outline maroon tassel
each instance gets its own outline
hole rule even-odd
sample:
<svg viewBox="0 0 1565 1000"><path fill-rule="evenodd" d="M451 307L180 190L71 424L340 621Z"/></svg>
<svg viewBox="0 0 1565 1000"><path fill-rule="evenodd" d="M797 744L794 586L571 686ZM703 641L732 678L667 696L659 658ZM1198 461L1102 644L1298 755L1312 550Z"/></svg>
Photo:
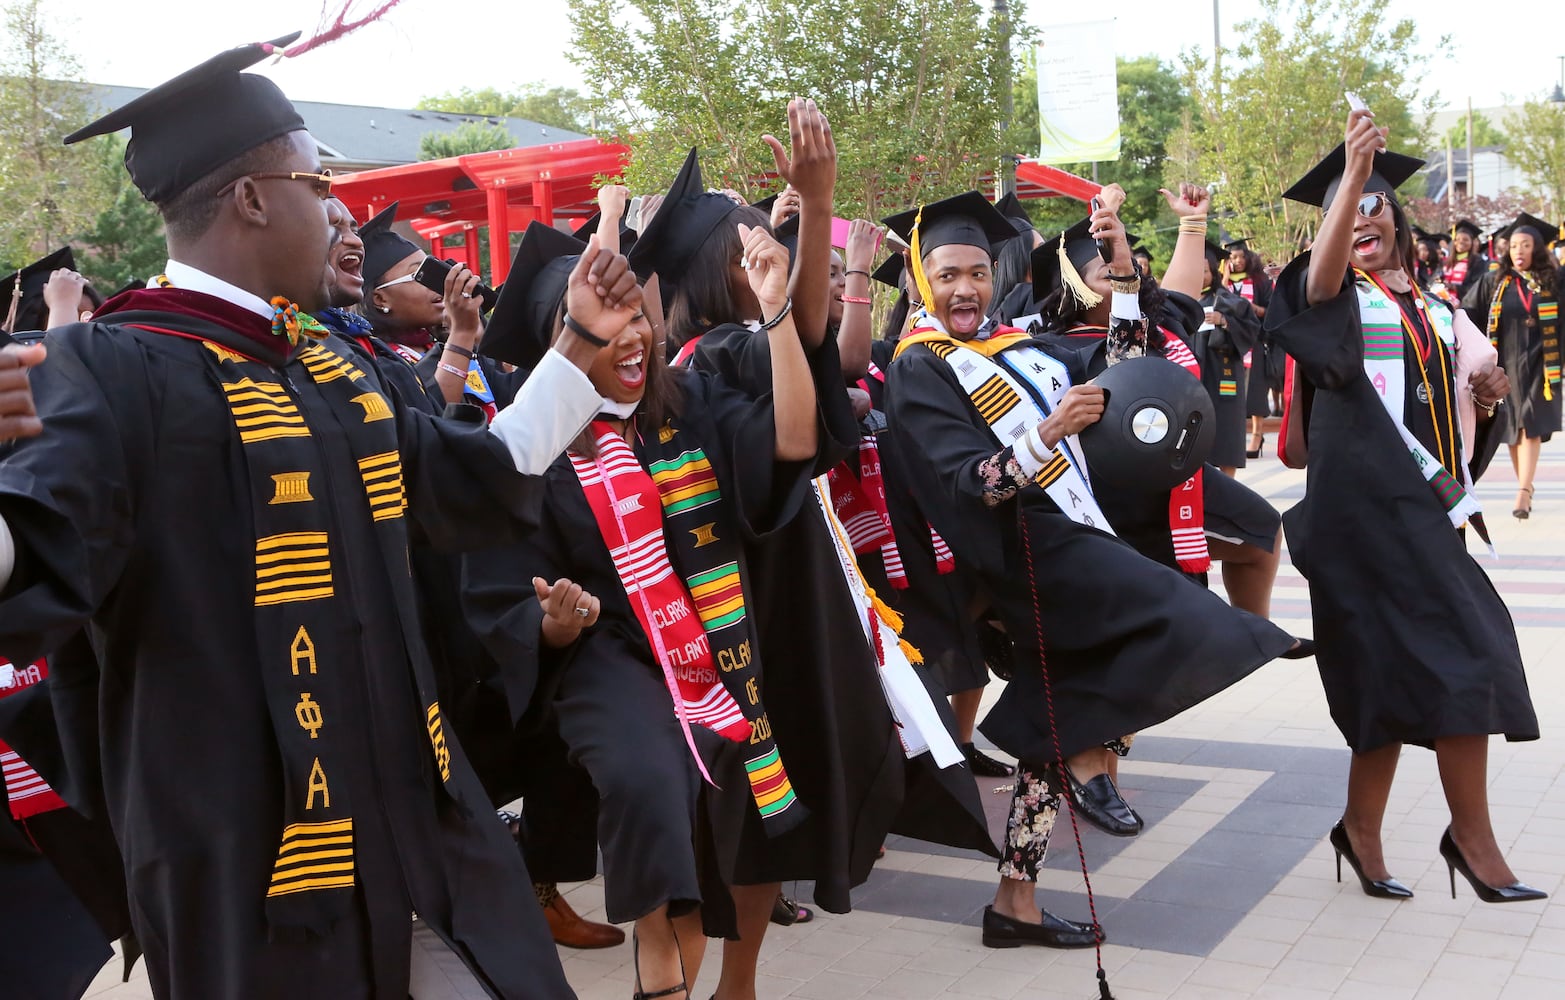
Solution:
<svg viewBox="0 0 1565 1000"><path fill-rule="evenodd" d="M378 19L399 4L402 0L385 0L367 14L351 22L347 19L354 0L345 0L334 18L328 19L323 6L323 14L316 33L309 38L286 49L282 54L287 57L298 56L342 37Z"/></svg>
<svg viewBox="0 0 1565 1000"><path fill-rule="evenodd" d="M1099 1000L1116 1000L1110 990L1107 980L1106 973L1100 964L1097 971L1098 984L1099 988Z"/></svg>

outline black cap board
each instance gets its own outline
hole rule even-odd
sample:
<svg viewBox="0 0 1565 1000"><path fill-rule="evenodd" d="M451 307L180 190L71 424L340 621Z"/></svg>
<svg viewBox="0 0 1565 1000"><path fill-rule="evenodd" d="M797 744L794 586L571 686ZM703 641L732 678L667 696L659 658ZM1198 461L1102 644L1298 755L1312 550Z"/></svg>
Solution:
<svg viewBox="0 0 1565 1000"><path fill-rule="evenodd" d="M629 255L630 263L639 275L646 276L657 272L665 295L676 285L690 260L717 228L740 206L726 195L706 191L695 148L692 148L651 222L644 227Z"/></svg>
<svg viewBox="0 0 1565 1000"><path fill-rule="evenodd" d="M1526 228L1531 229L1545 247L1560 238L1559 227L1527 212L1522 212L1508 225L1499 232L1509 238L1514 236L1519 229Z"/></svg>
<svg viewBox="0 0 1565 1000"><path fill-rule="evenodd" d="M787 249L791 259L796 255L799 233L800 215L791 215L776 227L773 233L775 239Z"/></svg>
<svg viewBox="0 0 1565 1000"><path fill-rule="evenodd" d="M751 202L751 207L756 208L768 214L769 216L781 192L778 192L767 196L755 202Z"/></svg>
<svg viewBox="0 0 1565 1000"><path fill-rule="evenodd" d="M1452 227L1452 231L1453 235L1459 232L1465 233L1471 238L1476 240L1481 236L1481 230L1473 221L1466 219L1461 219L1454 223Z"/></svg>
<svg viewBox="0 0 1565 1000"><path fill-rule="evenodd" d="M575 231L574 235L576 239L584 243L593 235L598 233L602 219L601 211L592 215L579 227ZM636 231L626 226L622 218L619 227L619 252L625 255L629 254L638 237Z"/></svg>
<svg viewBox="0 0 1565 1000"><path fill-rule="evenodd" d="M1014 192L1008 192L995 202L995 209L1009 221L1018 234L1024 234L1037 230L1021 201Z"/></svg>
<svg viewBox="0 0 1565 1000"><path fill-rule="evenodd" d="M915 221L919 228L919 251L925 257L936 248L947 245L967 245L985 248L992 255L998 245L1017 236L1014 225L977 191L968 191L961 194L924 205L921 217L918 209L908 210L889 216L881 221L911 246Z"/></svg>
<svg viewBox="0 0 1565 1000"><path fill-rule="evenodd" d="M1287 199L1328 209L1333 201L1346 167L1345 144L1340 144L1282 195ZM1364 184L1365 193L1382 192L1391 194L1425 165L1425 161L1399 153L1385 151L1376 153L1370 178Z"/></svg>
<svg viewBox="0 0 1565 1000"><path fill-rule="evenodd" d="M125 151L125 164L133 182L149 202L164 204L225 163L284 134L305 129L303 119L275 83L265 77L241 72L294 42L299 32L269 41L241 46L220 54L137 97L130 102L65 137L65 144L130 128L131 136Z"/></svg>
<svg viewBox="0 0 1565 1000"><path fill-rule="evenodd" d="M77 270L71 246L66 246L0 279L0 324L10 315L12 304L16 302L16 314L12 327L14 331L42 329L47 322L47 310L43 297L44 289L53 273L60 269Z"/></svg>
<svg viewBox="0 0 1565 1000"><path fill-rule="evenodd" d="M534 219L524 232L482 339L481 350L484 355L528 369L535 367L548 350L553 338L554 319L565 294L569 275L588 244Z"/></svg>
<svg viewBox="0 0 1565 1000"><path fill-rule="evenodd" d="M1208 238L1204 243L1204 251L1206 260L1213 272L1214 280L1220 280L1220 268L1227 255L1222 247Z"/></svg>
<svg viewBox="0 0 1565 1000"><path fill-rule="evenodd" d="M421 248L391 228L396 219L399 202L393 202L382 211L360 226L358 233L364 245L364 258L362 269L366 299L380 285L385 274L394 266L414 253L424 252Z"/></svg>
<svg viewBox="0 0 1565 1000"><path fill-rule="evenodd" d="M1067 257L1074 268L1079 272L1093 257L1098 255L1097 243L1090 234L1090 219L1083 218L1061 233L1055 235L1032 251L1033 296L1035 301L1041 301L1063 285L1058 252L1063 240Z"/></svg>
<svg viewBox="0 0 1565 1000"><path fill-rule="evenodd" d="M894 289L901 290L901 281L905 268L905 257L900 253L892 253L883 263L872 272L873 279Z"/></svg>
<svg viewBox="0 0 1565 1000"><path fill-rule="evenodd" d="M1248 237L1236 237L1222 244L1222 249L1228 251L1249 251Z"/></svg>

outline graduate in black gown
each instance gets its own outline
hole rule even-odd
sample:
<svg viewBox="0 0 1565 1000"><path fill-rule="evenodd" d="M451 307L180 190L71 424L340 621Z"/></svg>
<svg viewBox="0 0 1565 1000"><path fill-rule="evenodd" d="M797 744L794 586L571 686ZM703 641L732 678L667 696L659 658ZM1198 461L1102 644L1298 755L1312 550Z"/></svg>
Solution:
<svg viewBox="0 0 1565 1000"><path fill-rule="evenodd" d="M1060 798L1048 775L1063 760L1084 784L1105 776L1104 743L1157 723L1232 684L1287 649L1293 640L1267 622L1233 608L1112 536L1080 472L1075 434L1102 416L1103 390L1089 385L1067 386L1065 367L1042 352L1030 336L987 319L994 244L1015 234L976 191L885 220L916 251L911 266L924 303L888 374L887 415L920 502L960 563L978 576L1016 647L1015 675L980 728L1001 748L1021 761L995 904L984 911L984 941L993 948L1035 944L1059 947L1091 947L1100 929L1039 911L1033 895ZM1113 247L1112 273L1129 276L1133 268L1123 226L1107 206L1092 218L1088 234ZM1116 284L1114 323L1128 333L1140 317L1135 280Z"/></svg>
<svg viewBox="0 0 1565 1000"><path fill-rule="evenodd" d="M1262 338L1244 359L1248 372L1246 411L1249 418L1250 434L1246 457L1258 458L1264 446L1263 420L1273 412L1272 395L1282 390L1282 354L1266 342L1263 331ZM1247 239L1241 238L1223 244L1225 256L1221 287L1251 303L1257 317L1264 319L1272 292L1272 283L1258 254L1249 248Z"/></svg>
<svg viewBox="0 0 1565 1000"><path fill-rule="evenodd" d="M1519 487L1512 514L1519 519L1528 519L1532 507L1535 475L1542 445L1561 429L1562 400L1559 304L1565 283L1547 247L1557 227L1525 212L1508 228L1509 246L1497 269L1480 275L1461 302L1476 327L1485 331L1500 351L1500 363L1511 379L1511 390L1505 402L1485 425L1474 458L1474 476L1480 476L1502 443L1507 447Z"/></svg>
<svg viewBox="0 0 1565 1000"><path fill-rule="evenodd" d="M1444 283L1457 301L1464 301L1486 274L1495 269L1495 262L1486 257L1479 242L1481 231L1477 225L1468 219L1460 219L1453 225L1450 238L1450 256L1444 263ZM1500 250L1498 255L1503 258L1504 251Z"/></svg>
<svg viewBox="0 0 1565 1000"><path fill-rule="evenodd" d="M224 53L75 134L75 140L131 127L126 163L134 182L165 218L172 259L155 287L111 299L92 321L50 332L47 360L6 348L7 364L32 363L32 393L0 394L0 439L26 435L0 463L0 656L30 663L86 626L96 656L50 686L67 744L97 741L107 813L124 857L133 920L156 996L405 996L409 980L411 912L417 912L493 995L548 998L570 995L518 854L492 816L457 738L444 726L406 557L410 530L443 547L483 544L534 525L543 469L598 406L584 371L593 354L581 337L552 358L538 396L522 397L487 429L466 410L442 419L391 406L375 376L316 342L330 335L306 314L329 301L329 185L298 113L270 80L241 72L292 39ZM36 401L42 424L16 420Z"/></svg>
<svg viewBox="0 0 1565 1000"><path fill-rule="evenodd" d="M1252 372L1243 359L1252 353L1260 339L1261 321L1248 300L1227 290L1221 283L1221 250L1208 240L1205 246L1203 292L1198 301L1205 315L1192 341L1192 348L1200 362L1202 381L1213 401L1216 431L1210 462L1231 477L1247 464L1245 439L1248 382Z"/></svg>
<svg viewBox="0 0 1565 1000"><path fill-rule="evenodd" d="M1423 295L1412 281L1412 234L1394 192L1423 162L1384 150L1387 134L1365 110L1348 116L1345 140L1285 196L1326 210L1314 247L1282 273L1266 326L1295 360L1307 410L1291 414L1307 438L1287 445L1308 448L1306 497L1284 515L1291 557L1309 584L1321 676L1332 716L1352 751L1344 816L1329 835L1335 852L1349 860L1368 895L1404 899L1412 892L1390 876L1381 847L1381 823L1403 743L1434 748L1451 819L1439 852L1488 901L1535 899L1545 895L1518 883L1495 842L1487 804L1487 748L1491 733L1515 740L1538 739L1539 731L1510 614L1485 573L1468 553L1465 535L1483 531L1462 458L1458 395L1471 392L1482 405L1504 393L1504 373L1459 378L1465 315Z"/></svg>

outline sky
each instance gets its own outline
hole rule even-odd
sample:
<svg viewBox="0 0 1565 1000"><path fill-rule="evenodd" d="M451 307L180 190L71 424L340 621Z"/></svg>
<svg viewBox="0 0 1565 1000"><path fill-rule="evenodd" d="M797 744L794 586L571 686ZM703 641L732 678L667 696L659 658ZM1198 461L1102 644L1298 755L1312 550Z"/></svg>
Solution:
<svg viewBox="0 0 1565 1000"><path fill-rule="evenodd" d="M574 86L580 77L565 55L570 37L567 0L501 0L455 3L445 0L403 0L383 20L302 58L262 67L293 99L409 108L422 97L462 87L511 89L527 83ZM269 0L251 5L228 0L158 0L155 17L124 18L125 0L43 0L45 13L67 38L90 82L149 87L227 47L296 30L311 31L326 0ZM1565 9L1556 3L1526 4L1534 38L1550 40L1542 45L1516 46L1517 17L1477 17L1469 0L1390 0L1392 17L1412 17L1419 28L1419 47L1434 56L1424 80L1430 90L1439 90L1443 105L1489 107L1550 91L1560 78L1559 56L1565 56ZM1222 41L1229 47L1238 41L1235 25L1252 15L1253 7L1233 0L1123 0L1110 6L1116 11L1116 47L1120 56L1158 55L1170 63L1189 46L1211 51L1214 3L1221 2ZM1038 25L1090 18L1061 12L1052 0L1031 0L1027 19ZM1435 56L1439 35L1459 29L1448 54ZM374 6L374 0L352 0L355 12Z"/></svg>

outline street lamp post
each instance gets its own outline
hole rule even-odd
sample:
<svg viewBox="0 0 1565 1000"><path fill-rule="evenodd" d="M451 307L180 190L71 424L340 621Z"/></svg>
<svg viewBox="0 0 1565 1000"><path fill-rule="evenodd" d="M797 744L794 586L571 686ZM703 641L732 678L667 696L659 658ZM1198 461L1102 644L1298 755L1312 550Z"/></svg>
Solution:
<svg viewBox="0 0 1565 1000"><path fill-rule="evenodd" d="M1557 84L1550 98L1551 102L1565 104L1565 54L1559 57L1561 65L1560 80Z"/></svg>

